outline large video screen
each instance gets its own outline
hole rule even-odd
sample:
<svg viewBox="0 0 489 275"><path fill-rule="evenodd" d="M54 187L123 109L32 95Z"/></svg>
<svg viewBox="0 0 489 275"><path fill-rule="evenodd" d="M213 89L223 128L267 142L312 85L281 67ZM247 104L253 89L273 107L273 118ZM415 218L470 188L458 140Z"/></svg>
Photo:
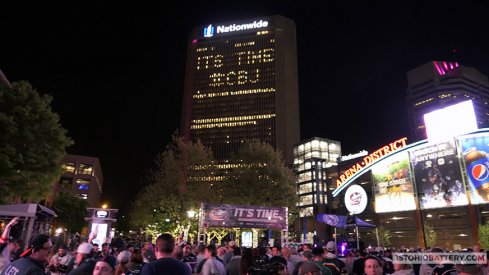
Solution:
<svg viewBox="0 0 489 275"><path fill-rule="evenodd" d="M447 207L454 206L467 205L468 203L460 165L453 140L449 141L425 146L410 152L412 165L414 172L416 187L421 210L426 209Z"/></svg>
<svg viewBox="0 0 489 275"><path fill-rule="evenodd" d="M468 184L471 194L471 204L478 204L489 202L489 160L488 156L489 150L489 134L485 133L481 134L468 136L459 139L462 153L463 151L464 162L468 177Z"/></svg>
<svg viewBox="0 0 489 275"><path fill-rule="evenodd" d="M407 152L403 152L394 155L374 165L371 170L372 174L373 185L375 201L375 212L380 213L414 210L416 207L414 196L414 191L412 179L410 174L409 157Z"/></svg>

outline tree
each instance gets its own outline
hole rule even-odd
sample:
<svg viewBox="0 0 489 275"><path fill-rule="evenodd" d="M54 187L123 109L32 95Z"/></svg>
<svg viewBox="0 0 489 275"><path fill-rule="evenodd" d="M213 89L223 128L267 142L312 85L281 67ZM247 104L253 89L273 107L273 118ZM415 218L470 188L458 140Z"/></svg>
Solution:
<svg viewBox="0 0 489 275"><path fill-rule="evenodd" d="M390 231L381 226L376 229L377 230L372 230L372 235L373 233L374 238L378 244L382 247L387 247L391 244L390 241L390 240L392 236L390 233ZM378 237L378 241L377 239Z"/></svg>
<svg viewBox="0 0 489 275"><path fill-rule="evenodd" d="M16 198L36 201L43 199L50 191L51 184L58 179L61 173L60 163L66 153L65 148L74 142L66 135L67 131L60 125L59 116L51 110L50 104L52 97L48 95L40 96L27 81L21 81L8 86L0 81L0 185L1 199L4 203L11 202Z"/></svg>
<svg viewBox="0 0 489 275"><path fill-rule="evenodd" d="M437 234L432 225L425 223L424 227L424 231L426 242L426 246L431 248L435 246L437 239Z"/></svg>
<svg viewBox="0 0 489 275"><path fill-rule="evenodd" d="M485 222L487 223L482 225L479 225L479 239L481 244L484 249L489 249L489 222Z"/></svg>
<svg viewBox="0 0 489 275"><path fill-rule="evenodd" d="M84 219L88 205L87 201L77 197L71 194L60 192L55 198L53 202L53 208L57 214L56 221L57 225L66 228L70 232L80 232L86 223Z"/></svg>
<svg viewBox="0 0 489 275"><path fill-rule="evenodd" d="M146 179L147 185L138 195L133 203L130 215L130 219L133 226L150 229L154 233L173 232L176 228L187 224L189 220L185 211L198 209L201 201L211 201L216 200L214 186L209 180L213 172L213 160L211 151L198 142L185 143L182 138L174 134L172 141L167 147L165 151L155 158L154 167L147 172Z"/></svg>
<svg viewBox="0 0 489 275"><path fill-rule="evenodd" d="M249 205L260 205L282 207L289 207L289 209L295 209L297 200L295 175L285 164L280 153L274 150L271 145L255 140L244 142L241 150L232 158L232 163L237 164L226 175L226 179L222 185L223 195L223 202L236 204Z"/></svg>

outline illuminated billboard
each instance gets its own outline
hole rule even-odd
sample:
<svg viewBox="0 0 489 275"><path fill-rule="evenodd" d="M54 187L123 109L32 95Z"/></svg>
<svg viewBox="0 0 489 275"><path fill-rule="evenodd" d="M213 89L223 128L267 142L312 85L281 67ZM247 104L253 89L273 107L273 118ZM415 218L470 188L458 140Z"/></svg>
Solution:
<svg viewBox="0 0 489 275"><path fill-rule="evenodd" d="M372 174L372 179L375 201L375 213L381 213L412 210L416 209L416 206L414 196L414 189L410 171L409 157L407 152L401 152L390 157L374 165L371 170Z"/></svg>
<svg viewBox="0 0 489 275"><path fill-rule="evenodd" d="M96 234L96 238L92 240L93 243L97 243L99 246L99 247L103 246L101 245L106 242L107 232L108 228L108 224L106 223L92 223L91 230L91 232L95 232Z"/></svg>
<svg viewBox="0 0 489 275"><path fill-rule="evenodd" d="M424 118L428 140L433 141L437 141L446 140L446 137L451 137L476 131L478 128L472 101L469 100L441 109L425 114Z"/></svg>
<svg viewBox="0 0 489 275"><path fill-rule="evenodd" d="M471 192L471 204L489 203L489 160L488 156L489 150L489 133L484 133L482 134L472 135L459 138L461 149L463 153L464 161L468 177L468 185Z"/></svg>
<svg viewBox="0 0 489 275"><path fill-rule="evenodd" d="M410 152L410 157L413 169L417 192L421 209L427 209L454 206L467 205L468 202L463 182L463 178L455 146L452 141L448 141L429 145L421 147Z"/></svg>

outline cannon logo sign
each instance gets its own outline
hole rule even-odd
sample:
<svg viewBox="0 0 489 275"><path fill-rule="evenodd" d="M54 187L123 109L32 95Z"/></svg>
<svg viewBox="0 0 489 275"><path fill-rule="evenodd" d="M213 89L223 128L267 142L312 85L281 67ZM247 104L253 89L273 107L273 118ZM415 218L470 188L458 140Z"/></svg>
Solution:
<svg viewBox="0 0 489 275"><path fill-rule="evenodd" d="M203 227L230 227L253 228L264 228L287 229L287 207L246 206L223 204L217 205L204 203L202 206L203 219L201 221Z"/></svg>

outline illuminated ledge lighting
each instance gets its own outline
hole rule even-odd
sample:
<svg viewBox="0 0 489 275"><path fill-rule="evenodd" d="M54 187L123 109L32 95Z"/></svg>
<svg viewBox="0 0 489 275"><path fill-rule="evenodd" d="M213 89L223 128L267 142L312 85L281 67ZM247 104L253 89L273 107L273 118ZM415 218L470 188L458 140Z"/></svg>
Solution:
<svg viewBox="0 0 489 275"><path fill-rule="evenodd" d="M216 118L202 119L192 120L192 123L195 124L209 123L230 122L243 121L261 119L267 119L275 117L275 114L265 114L261 115L255 115L245 116L225 117Z"/></svg>
<svg viewBox="0 0 489 275"><path fill-rule="evenodd" d="M196 92L198 93L193 95L193 99L200 99L207 98L220 97L229 96L244 95L251 94L266 93L275 92L275 88L266 88L262 89L255 89L243 90L227 92L214 93L200 94L200 92Z"/></svg>

